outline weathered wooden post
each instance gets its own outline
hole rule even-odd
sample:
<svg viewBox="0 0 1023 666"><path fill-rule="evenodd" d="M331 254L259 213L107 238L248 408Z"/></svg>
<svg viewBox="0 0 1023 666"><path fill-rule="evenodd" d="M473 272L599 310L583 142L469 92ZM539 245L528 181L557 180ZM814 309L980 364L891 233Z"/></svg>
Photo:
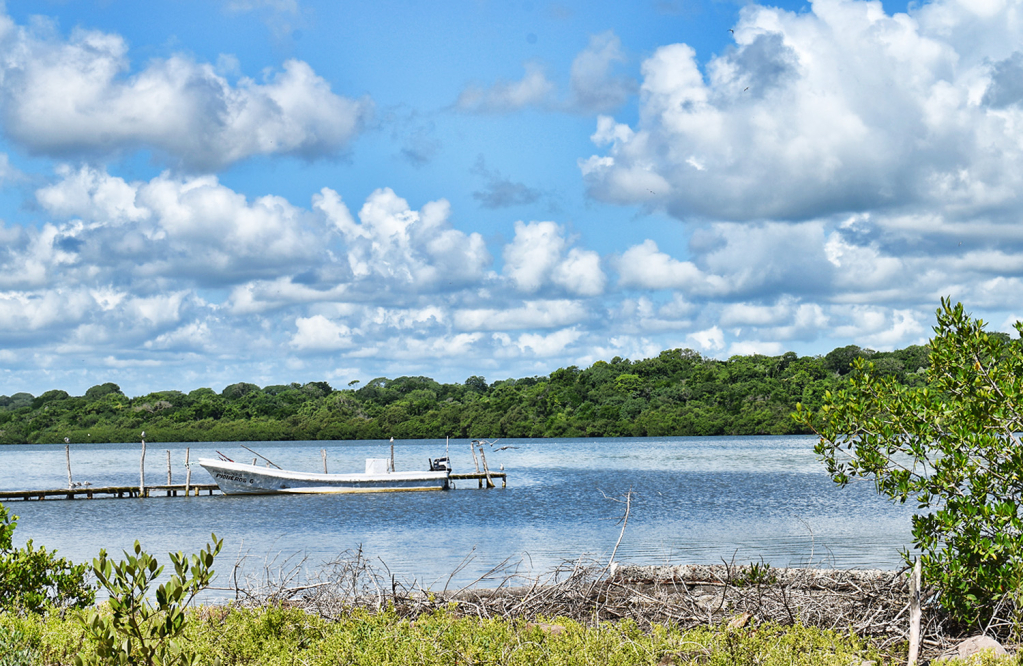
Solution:
<svg viewBox="0 0 1023 666"><path fill-rule="evenodd" d="M321 455L323 464L323 468L324 474L328 474L327 461L326 451L325 449L321 449Z"/></svg>
<svg viewBox="0 0 1023 666"><path fill-rule="evenodd" d="M145 482L144 469L146 448L145 435L144 430L141 434L141 445L142 443L140 462L140 477L139 494L140 498L145 496Z"/></svg>
<svg viewBox="0 0 1023 666"><path fill-rule="evenodd" d="M475 448L478 443L478 440L471 440L470 448L472 453L473 458L476 471L478 475L480 472L479 462L476 453Z"/></svg>
<svg viewBox="0 0 1023 666"><path fill-rule="evenodd" d="M69 437L64 438L65 443L66 461L67 466L68 482L68 488L69 490L73 488L72 477L71 465L70 461L69 442ZM73 498L73 495L69 496Z"/></svg>
<svg viewBox="0 0 1023 666"><path fill-rule="evenodd" d="M394 456L394 440L393 435L390 439L390 471L393 472L395 471Z"/></svg>
<svg viewBox="0 0 1023 666"><path fill-rule="evenodd" d="M920 634L922 613L921 602L921 571L922 567L921 560L917 558L910 581L910 611L909 615L910 623L909 648L908 665L913 666L917 663L920 645Z"/></svg>
<svg viewBox="0 0 1023 666"><path fill-rule="evenodd" d="M172 485L172 477L171 456L171 452L168 450L166 450L167 468L167 484L168 486Z"/></svg>
<svg viewBox="0 0 1023 666"><path fill-rule="evenodd" d="M487 489L496 487L491 478L487 462L485 456L484 444L484 440L480 440L480 456L482 460L484 472L486 479L486 485Z"/></svg>
<svg viewBox="0 0 1023 666"><path fill-rule="evenodd" d="M189 496L191 471L189 464L190 447L186 447L186 457L185 464L186 470L185 493L186 498Z"/></svg>

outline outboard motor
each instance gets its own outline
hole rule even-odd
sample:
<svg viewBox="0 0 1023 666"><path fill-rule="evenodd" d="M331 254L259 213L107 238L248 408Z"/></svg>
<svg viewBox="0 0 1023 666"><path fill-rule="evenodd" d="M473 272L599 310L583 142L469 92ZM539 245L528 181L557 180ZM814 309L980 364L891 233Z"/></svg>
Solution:
<svg viewBox="0 0 1023 666"><path fill-rule="evenodd" d="M451 470L448 456L436 459L428 459L430 466L430 471L449 471Z"/></svg>

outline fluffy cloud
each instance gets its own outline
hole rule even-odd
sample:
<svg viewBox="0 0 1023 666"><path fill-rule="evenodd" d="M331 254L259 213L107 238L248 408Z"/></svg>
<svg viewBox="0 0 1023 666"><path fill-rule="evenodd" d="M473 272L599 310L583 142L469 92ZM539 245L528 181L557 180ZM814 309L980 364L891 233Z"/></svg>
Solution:
<svg viewBox="0 0 1023 666"><path fill-rule="evenodd" d="M312 262L322 251L322 238L314 230L312 216L277 196L263 196L250 203L244 196L220 184L214 176L177 178L164 173L148 182L129 183L88 166L77 170L61 169L62 180L37 192L37 201L54 216L78 218L62 226L51 247L73 250L74 263L86 262L111 269L121 269L142 277L188 277L202 284L219 284L277 273L283 267Z"/></svg>
<svg viewBox="0 0 1023 666"><path fill-rule="evenodd" d="M379 189L372 193L359 211L359 223L355 220L337 192L324 187L314 198L313 207L322 212L346 240L348 266L355 278L378 277L419 288L432 287L440 284L459 285L479 280L491 258L479 233L466 234L451 227L448 221L451 206L444 200L426 203L420 211L415 211L389 188Z"/></svg>
<svg viewBox="0 0 1023 666"><path fill-rule="evenodd" d="M170 351L206 352L215 350L211 336L211 330L207 322L196 320L188 323L175 330L160 334L143 344L146 349Z"/></svg>
<svg viewBox="0 0 1023 666"><path fill-rule="evenodd" d="M277 353L288 371L343 360L346 368L372 363L376 373L431 373L435 357L475 373L491 368L519 368L518 373L544 372L545 364L586 364L604 356L646 354L681 345L715 357L748 352L768 353L833 339L883 349L921 341L936 298L948 293L989 307L1013 298L1023 283L1023 238L991 248L972 239L937 257L926 244L906 245L906 233L922 234L944 224L949 239L961 230L954 224L903 215L868 214L830 217L806 222L709 223L691 229L687 259L672 258L651 239L634 245L606 263L552 221L513 223L514 238L499 249L504 262L499 275L487 269L492 261L481 235L454 229L447 201L430 201L416 210L389 188L373 191L354 216L336 191L324 187L305 209L273 196L246 198L209 176L185 177L163 174L148 181L128 181L88 166L59 168L55 182L36 191L37 205L53 220L36 227L0 226L0 319L6 325L0 349L29 349L48 338L51 354L92 353L127 372L157 358L181 362L214 356L243 364Z"/></svg>
<svg viewBox="0 0 1023 666"><path fill-rule="evenodd" d="M519 220L515 225L515 238L504 249L504 274L509 277L519 290L526 293L535 293L549 283L576 295L593 296L603 292L607 278L600 266L599 254L573 247L565 257L565 251L570 246L560 226L553 222L535 222L525 223Z"/></svg>
<svg viewBox="0 0 1023 666"><path fill-rule="evenodd" d="M835 330L837 335L854 337L865 346L880 350L886 350L912 343L920 344L926 340L928 331L920 322L921 314L907 309L896 309L892 310L871 306L853 306L845 309L836 309L836 315L841 316L845 323Z"/></svg>
<svg viewBox="0 0 1023 666"><path fill-rule="evenodd" d="M311 158L337 154L357 135L373 110L371 101L345 98L332 92L330 85L302 60L287 60L280 71L266 74L261 82L244 76L232 84L211 65L180 55L150 61L143 69L131 75L126 41L119 35L76 28L66 40L49 39L14 24L7 16L0 18L0 45L7 54L0 66L0 108L6 135L33 152L56 156L100 154L149 148L190 169L216 169L253 155L285 154Z"/></svg>
<svg viewBox="0 0 1023 666"><path fill-rule="evenodd" d="M616 263L619 275L619 282L622 286L644 289L675 289L698 293L719 292L725 290L725 282L719 276L707 275L693 263L688 261L679 261L660 251L657 245L653 240L648 239L641 244L634 246L625 251Z"/></svg>
<svg viewBox="0 0 1023 666"><path fill-rule="evenodd" d="M574 328L569 328L545 335L541 334L521 334L514 344L523 352L529 352L538 357L550 357L564 352L567 347L582 337L582 332Z"/></svg>
<svg viewBox="0 0 1023 666"><path fill-rule="evenodd" d="M694 332L688 335L686 339L688 343L697 349L706 352L717 352L723 349L725 345L725 340L723 331L717 325L710 328Z"/></svg>
<svg viewBox="0 0 1023 666"><path fill-rule="evenodd" d="M677 217L726 220L805 219L851 210L892 210L905 206L944 206L951 216L1012 215L1020 206L1023 145L1017 137L1023 114L1014 74L1019 65L1019 24L1016 3L993 3L988 15L951 0L926 4L906 14L887 15L879 3L854 0L820 0L807 13L747 4L735 29L735 46L700 67L695 50L684 44L664 45L643 63L640 120L632 128L602 117L593 138L606 152L579 162L592 196L610 202L661 205Z"/></svg>
<svg viewBox="0 0 1023 666"><path fill-rule="evenodd" d="M332 321L320 314L305 318L298 318L295 322L297 331L290 341L291 346L299 350L328 351L335 351L352 346L351 331L345 324Z"/></svg>
<svg viewBox="0 0 1023 666"><path fill-rule="evenodd" d="M456 327L465 330L498 330L545 329L565 326L583 321L587 316L586 308L579 302L567 300L556 300L552 301L527 301L522 306L497 309L493 308L460 310L455 313L454 320Z"/></svg>

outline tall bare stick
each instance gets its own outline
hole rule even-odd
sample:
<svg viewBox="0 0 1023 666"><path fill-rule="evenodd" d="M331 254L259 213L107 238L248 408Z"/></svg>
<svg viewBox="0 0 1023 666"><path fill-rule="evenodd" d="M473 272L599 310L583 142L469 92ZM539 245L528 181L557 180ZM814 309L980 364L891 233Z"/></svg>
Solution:
<svg viewBox="0 0 1023 666"><path fill-rule="evenodd" d="M594 578L586 592L586 596L588 596L596 584L603 579L605 574L609 571L614 561L617 551L624 536L631 508L631 497L633 493L632 488L626 493L624 500L608 496L601 491L604 498L617 502L625 502L625 511L621 520L622 526L620 533L607 564L599 575Z"/></svg>
<svg viewBox="0 0 1023 666"><path fill-rule="evenodd" d="M172 475L171 458L171 454L169 450L166 450L167 468L167 486L172 485Z"/></svg>
<svg viewBox="0 0 1023 666"><path fill-rule="evenodd" d="M914 666L917 662L920 646L920 633L922 613L921 604L921 561L918 557L914 567L910 583L910 628L908 666Z"/></svg>
<svg viewBox="0 0 1023 666"><path fill-rule="evenodd" d="M186 498L189 496L190 486L191 470L189 464L190 451L190 447L186 447L186 455L185 464L186 470L185 493Z"/></svg>
<svg viewBox="0 0 1023 666"><path fill-rule="evenodd" d="M611 555L609 561L605 570L609 569L613 563L618 549L624 536L631 508L631 496L633 493L632 488L626 493L624 502L626 506L622 521L622 528Z"/></svg>

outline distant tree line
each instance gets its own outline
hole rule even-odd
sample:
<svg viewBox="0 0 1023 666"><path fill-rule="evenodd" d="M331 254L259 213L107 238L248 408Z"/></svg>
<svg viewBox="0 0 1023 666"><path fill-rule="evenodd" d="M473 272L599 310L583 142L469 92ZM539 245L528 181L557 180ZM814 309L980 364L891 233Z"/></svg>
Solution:
<svg viewBox="0 0 1023 666"><path fill-rule="evenodd" d="M129 399L113 382L91 387L83 396L72 396L62 390L50 390L37 397L27 393L0 396L0 443L93 442L135 441L143 429L151 441L230 441L463 437L539 437L793 434L807 432L790 417L798 402L815 411L821 404L825 391L836 389L856 358L866 358L878 372L908 386L924 385L929 348L920 345L890 352L876 352L850 344L822 356L799 356L792 351L779 356L749 355L720 360L706 358L689 349L670 349L653 358L636 361L616 357L584 369L572 366L541 376L487 382L482 376L471 376L462 384L443 384L427 377L378 378L337 391L326 382L265 386L246 383L230 384L220 394L207 387L188 392L161 391Z"/></svg>

